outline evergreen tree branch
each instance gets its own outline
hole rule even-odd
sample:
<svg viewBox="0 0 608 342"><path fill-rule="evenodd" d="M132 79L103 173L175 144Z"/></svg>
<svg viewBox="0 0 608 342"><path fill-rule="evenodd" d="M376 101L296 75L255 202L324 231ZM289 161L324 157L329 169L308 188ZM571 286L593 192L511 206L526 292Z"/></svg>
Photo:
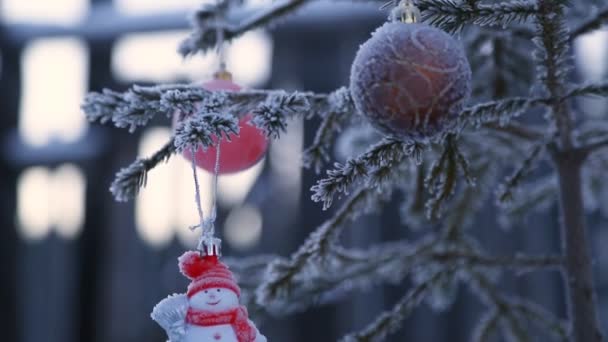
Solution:
<svg viewBox="0 0 608 342"><path fill-rule="evenodd" d="M572 131L572 118L566 103L557 100L565 95L566 77L570 69L568 62L569 52L568 32L563 19L563 1L547 0L539 0L539 13L537 17L537 37L533 40L537 47L534 56L537 63L537 78L551 98L548 104L552 110L552 115L557 127L563 148L567 149L572 147L570 132Z"/></svg>
<svg viewBox="0 0 608 342"><path fill-rule="evenodd" d="M572 154L573 142L573 118L567 103L554 101L550 105L561 145L553 145L551 150L559 181L562 237L566 258L564 277L567 288L569 318L572 323L571 338L577 342L598 342L603 339L598 319L591 261L583 204L581 173L584 156ZM538 48L536 58L539 63L539 78L552 98L558 98L565 93L566 79L569 69L568 59L569 55L569 36L563 20L564 1L546 0L539 0L539 13L537 20L539 35L536 40Z"/></svg>
<svg viewBox="0 0 608 342"><path fill-rule="evenodd" d="M575 97L582 96L593 96L608 97L608 81L602 83L592 84L586 84L578 85L569 90L562 98L562 101L568 99ZM550 102L552 100L547 98L546 102Z"/></svg>
<svg viewBox="0 0 608 342"><path fill-rule="evenodd" d="M238 135L239 131L239 126L238 121L235 117L228 114L206 113L197 113L186 118L175 130L175 145L178 152L189 150L197 150L201 148L205 151L208 147L217 143L222 139L230 140L230 134Z"/></svg>
<svg viewBox="0 0 608 342"><path fill-rule="evenodd" d="M572 41L581 36L585 34L593 31L599 29L608 22L608 8L605 8L596 13L594 17L588 20L582 24L578 27L572 30L570 37L571 42Z"/></svg>
<svg viewBox="0 0 608 342"><path fill-rule="evenodd" d="M335 197L347 192L352 185L363 181L373 181L373 175L381 176L383 171L390 170L397 165L403 162L403 158L407 152L407 147L405 143L391 138L385 138L362 155L350 159L344 164L335 163L334 169L327 171L327 177L318 181L311 189L313 193L312 198L314 202L322 202L324 211L330 207Z"/></svg>
<svg viewBox="0 0 608 342"><path fill-rule="evenodd" d="M472 342L488 342L492 341L493 333L497 330L500 319L500 312L496 309L490 309L483 315L474 329L473 332Z"/></svg>
<svg viewBox="0 0 608 342"><path fill-rule="evenodd" d="M105 90L101 93L93 92L86 96L82 108L90 121L98 121L102 123L113 122L116 127L127 128L132 131L141 126L145 126L151 119L160 114L170 116L177 112L186 114L203 111L209 112L208 108L212 108L216 112L228 112L240 116L245 115L249 110L261 116L256 122L272 136L276 136L285 123L285 119L297 114L307 116L311 114L319 114L334 106L335 95L340 89L333 93L327 94L318 94L310 92L294 92L289 94L282 90L246 90L237 92L223 91L209 91L198 85L190 84L174 84L145 87L136 85L123 93Z"/></svg>
<svg viewBox="0 0 608 342"><path fill-rule="evenodd" d="M257 106L257 107L252 113L254 116L253 123L264 130L267 136L275 139L279 138L280 134L286 130L287 126L287 119L298 114L309 112L310 105L305 95L297 92L290 94L283 92L269 95L265 101Z"/></svg>
<svg viewBox="0 0 608 342"><path fill-rule="evenodd" d="M485 4L477 3L474 7L469 3L453 0L420 0L417 4L422 13L423 19L431 24L449 32L459 32L466 24L473 24L481 26L505 26L514 22L522 22L537 14L538 10L535 2L517 0L507 1L490 4Z"/></svg>
<svg viewBox="0 0 608 342"><path fill-rule="evenodd" d="M172 139L158 151L148 158L138 159L129 166L120 170L116 175L116 177L111 186L110 189L116 200L121 202L125 202L136 197L142 187L145 187L147 180L147 173L162 162L166 162L176 151L174 140Z"/></svg>
<svg viewBox="0 0 608 342"><path fill-rule="evenodd" d="M339 131L344 123L350 119L355 111L349 89L344 86L330 94L330 98L328 99L328 103L332 104L325 115L315 135L313 143L303 153L303 161L305 167L313 167L317 175L325 163L329 161L329 155L328 148L332 141L335 132Z"/></svg>
<svg viewBox="0 0 608 342"><path fill-rule="evenodd" d="M442 279L443 273L437 273L428 281L415 286L407 292L405 296L400 299L391 310L383 313L373 322L361 331L344 337L339 341L348 342L381 341L389 335L395 332L400 328L402 323L411 313L415 308L419 306L438 280Z"/></svg>
<svg viewBox="0 0 608 342"><path fill-rule="evenodd" d="M598 152L607 148L608 148L608 138L605 139L601 140L600 140L586 145L578 148L575 151L586 157L595 152Z"/></svg>
<svg viewBox="0 0 608 342"><path fill-rule="evenodd" d="M217 30L222 30L223 39L228 42L251 30L268 26L297 10L310 0L281 0L274 2L260 10L256 10L239 23L230 23L222 19L225 15L228 9L213 5L204 7L196 12L192 21L193 31L188 38L181 42L178 50L181 55L185 57L200 52L205 52L217 46Z"/></svg>
<svg viewBox="0 0 608 342"><path fill-rule="evenodd" d="M523 160L520 165L516 168L514 173L506 179L505 183L501 185L498 191L498 203L503 204L510 203L514 197L513 191L532 170L543 155L543 153L546 149L547 141L542 141L541 143L537 143Z"/></svg>

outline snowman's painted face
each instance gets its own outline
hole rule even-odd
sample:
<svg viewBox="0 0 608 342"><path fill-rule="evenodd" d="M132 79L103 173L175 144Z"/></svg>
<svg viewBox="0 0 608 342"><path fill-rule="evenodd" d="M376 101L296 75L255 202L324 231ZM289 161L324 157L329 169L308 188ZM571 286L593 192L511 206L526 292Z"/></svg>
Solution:
<svg viewBox="0 0 608 342"><path fill-rule="evenodd" d="M189 303L191 307L198 310L216 312L232 309L239 306L239 301L236 293L231 290L223 288L209 288L198 292L189 299Z"/></svg>

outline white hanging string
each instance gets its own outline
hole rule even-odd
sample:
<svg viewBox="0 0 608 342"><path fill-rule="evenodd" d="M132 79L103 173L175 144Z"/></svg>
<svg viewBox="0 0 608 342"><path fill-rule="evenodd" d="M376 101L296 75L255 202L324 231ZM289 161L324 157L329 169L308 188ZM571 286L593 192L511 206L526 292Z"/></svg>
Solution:
<svg viewBox="0 0 608 342"><path fill-rule="evenodd" d="M214 225L217 215L217 196L220 153L220 140L218 137L215 149L216 147L216 152L213 179L212 194L211 192L212 203L210 215L205 219L202 205L199 180L196 167L195 152L194 147L192 150L191 148L192 154L191 164L195 188L195 200L199 217L199 224L189 228L193 230L200 227L202 231L199 240L197 248L202 254L213 255L220 255L220 239L215 238L215 225Z"/></svg>
<svg viewBox="0 0 608 342"><path fill-rule="evenodd" d="M212 192L212 202L211 211L209 217L205 219L202 207L200 190L200 186L196 169L195 152L194 147L192 150L192 156L191 165L193 174L195 189L195 200L197 207L199 218L199 225L189 227L193 230L200 227L202 231L199 240L197 248L201 254L212 255L220 255L221 240L215 237L215 222L217 215L217 196L220 154L220 145L221 135L216 140L216 154L213 177ZM217 75L221 77L225 76L226 72L226 59L224 45L224 31L221 19L218 19L216 32L218 56L219 56L219 71Z"/></svg>

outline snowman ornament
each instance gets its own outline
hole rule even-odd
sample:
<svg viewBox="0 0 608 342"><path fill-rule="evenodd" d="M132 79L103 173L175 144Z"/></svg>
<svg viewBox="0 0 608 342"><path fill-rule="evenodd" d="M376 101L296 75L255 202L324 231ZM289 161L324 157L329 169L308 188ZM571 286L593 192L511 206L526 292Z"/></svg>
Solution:
<svg viewBox="0 0 608 342"><path fill-rule="evenodd" d="M199 252L188 251L179 258L180 271L191 281L185 294L175 294L165 299L155 306L151 315L153 320L163 327L167 333L170 342L267 342L266 337L261 334L252 321L248 319L247 309L239 303L240 289L228 267L218 259L218 255L206 255Z"/></svg>

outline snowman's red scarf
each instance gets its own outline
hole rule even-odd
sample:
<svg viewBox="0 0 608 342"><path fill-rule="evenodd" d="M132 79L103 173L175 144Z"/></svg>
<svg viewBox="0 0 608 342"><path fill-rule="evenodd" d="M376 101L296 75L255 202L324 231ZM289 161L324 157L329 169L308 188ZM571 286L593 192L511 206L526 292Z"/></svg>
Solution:
<svg viewBox="0 0 608 342"><path fill-rule="evenodd" d="M240 307L230 310L219 312L213 312L197 310L189 307L186 318L186 323L199 326L212 326L226 324L230 324L235 332L238 342L253 342L256 337L256 330L249 324L247 311L244 306L240 306Z"/></svg>

